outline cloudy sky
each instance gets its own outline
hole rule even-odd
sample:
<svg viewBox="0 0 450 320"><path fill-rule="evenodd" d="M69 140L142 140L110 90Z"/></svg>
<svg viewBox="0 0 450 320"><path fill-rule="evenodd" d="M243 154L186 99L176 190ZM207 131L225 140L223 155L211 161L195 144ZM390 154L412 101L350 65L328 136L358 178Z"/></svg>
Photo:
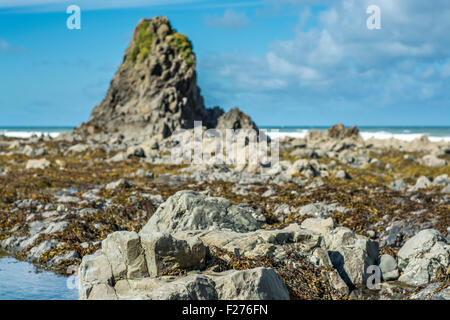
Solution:
<svg viewBox="0 0 450 320"><path fill-rule="evenodd" d="M199 82L207 106L220 106L227 110L236 105L250 114L259 125L330 125L340 122L351 125L450 125L450 1L446 0L245 0L227 1L181 0L0 0L0 126L71 126L87 120L92 109L104 96L131 37L134 26L140 18L167 15L177 30L188 35L193 42L198 61L197 67ZM82 12L82 30L67 30L66 25L66 7L71 4L80 5ZM366 22L370 15L366 11L369 5L377 5L381 11L381 30L368 30Z"/></svg>

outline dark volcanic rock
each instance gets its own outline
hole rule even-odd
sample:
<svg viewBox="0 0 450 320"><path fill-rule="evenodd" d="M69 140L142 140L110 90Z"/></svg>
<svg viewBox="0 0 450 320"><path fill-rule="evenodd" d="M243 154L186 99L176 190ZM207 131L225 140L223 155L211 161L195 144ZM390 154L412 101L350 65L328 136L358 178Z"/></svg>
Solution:
<svg viewBox="0 0 450 320"><path fill-rule="evenodd" d="M330 128L329 128L327 132L327 136L330 138L339 140L347 138L353 138L358 140L361 139L359 132L359 129L355 126L352 127L348 129L347 130L343 124L337 124Z"/></svg>
<svg viewBox="0 0 450 320"><path fill-rule="evenodd" d="M106 96L102 102L95 107L87 124L82 126L87 129L88 133L100 132L111 133L119 131L145 132L146 135L167 137L175 130L181 128L192 128L196 120L202 121L205 127L215 127L217 119L224 112L219 108L205 109L203 100L196 82L196 60L192 45L188 38L174 30L166 17L156 17L152 19L142 19L136 26L132 40L125 53L123 61L112 81Z"/></svg>
<svg viewBox="0 0 450 320"><path fill-rule="evenodd" d="M258 130L257 126L251 119L251 118L236 107L227 112L219 117L217 125L217 129L222 130L227 129L231 129L235 130L240 129L249 129Z"/></svg>

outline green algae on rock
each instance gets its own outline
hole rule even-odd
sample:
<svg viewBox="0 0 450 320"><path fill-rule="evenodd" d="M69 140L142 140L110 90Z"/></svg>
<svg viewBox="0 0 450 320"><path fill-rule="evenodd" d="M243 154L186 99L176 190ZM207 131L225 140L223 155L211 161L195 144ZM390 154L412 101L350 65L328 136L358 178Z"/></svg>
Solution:
<svg viewBox="0 0 450 320"><path fill-rule="evenodd" d="M170 46L176 50L176 52L184 58L188 66L191 67L194 65L195 61L195 56L193 52L193 47L191 41L184 35L177 32L175 33L167 36L166 39Z"/></svg>
<svg viewBox="0 0 450 320"><path fill-rule="evenodd" d="M136 32L136 42L133 49L131 53L127 59L134 63L144 61L148 56L150 52L152 47L153 35L153 31L149 27L151 21L145 20L141 25L137 27Z"/></svg>

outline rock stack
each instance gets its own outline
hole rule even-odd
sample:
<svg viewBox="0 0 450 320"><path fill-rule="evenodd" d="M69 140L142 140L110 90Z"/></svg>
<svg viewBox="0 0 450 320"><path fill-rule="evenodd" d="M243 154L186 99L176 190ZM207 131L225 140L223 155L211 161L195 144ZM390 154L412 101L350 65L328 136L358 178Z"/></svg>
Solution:
<svg viewBox="0 0 450 320"><path fill-rule="evenodd" d="M127 136L144 136L162 139L168 137L177 129L188 129L194 127L194 121L202 121L202 125L208 128L215 128L220 117L224 115L224 111L218 107L206 109L198 86L196 82L196 59L191 41L185 36L173 29L167 17L158 16L152 19L141 19L135 28L132 40L124 55L123 61L111 82L110 87L103 101L94 108L88 122L80 126L76 131L89 134L102 132L109 135L119 132ZM245 123L250 128L257 128L249 117L237 109L233 109L229 116L223 119L222 126L227 124L227 119L232 117L233 123Z"/></svg>

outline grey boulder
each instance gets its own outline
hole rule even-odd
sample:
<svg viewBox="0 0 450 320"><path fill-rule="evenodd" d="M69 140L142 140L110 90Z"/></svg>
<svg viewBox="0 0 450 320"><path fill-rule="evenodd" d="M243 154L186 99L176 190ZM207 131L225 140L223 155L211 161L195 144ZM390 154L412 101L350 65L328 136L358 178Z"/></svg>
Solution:
<svg viewBox="0 0 450 320"><path fill-rule="evenodd" d="M365 283L369 275L366 273L369 266L378 264L378 243L371 240L363 236L354 234L350 229L343 227L339 227L324 235L325 242L331 262L347 285L351 288L356 285Z"/></svg>
<svg viewBox="0 0 450 320"><path fill-rule="evenodd" d="M243 206L232 205L230 201L223 198L209 197L194 191L179 191L160 206L140 232L142 234L156 232L168 232L173 233L181 231L198 230L218 230L227 229L238 232L247 232L256 230L260 227L257 221L252 215L252 211Z"/></svg>
<svg viewBox="0 0 450 320"><path fill-rule="evenodd" d="M447 244L447 240L436 230L432 229L427 229L421 231L416 235L407 241L398 253L398 263L399 269L403 272L399 279L399 281L412 285L422 285L431 281L436 277L438 270L442 268L446 271L449 265L450 257L450 245Z"/></svg>

